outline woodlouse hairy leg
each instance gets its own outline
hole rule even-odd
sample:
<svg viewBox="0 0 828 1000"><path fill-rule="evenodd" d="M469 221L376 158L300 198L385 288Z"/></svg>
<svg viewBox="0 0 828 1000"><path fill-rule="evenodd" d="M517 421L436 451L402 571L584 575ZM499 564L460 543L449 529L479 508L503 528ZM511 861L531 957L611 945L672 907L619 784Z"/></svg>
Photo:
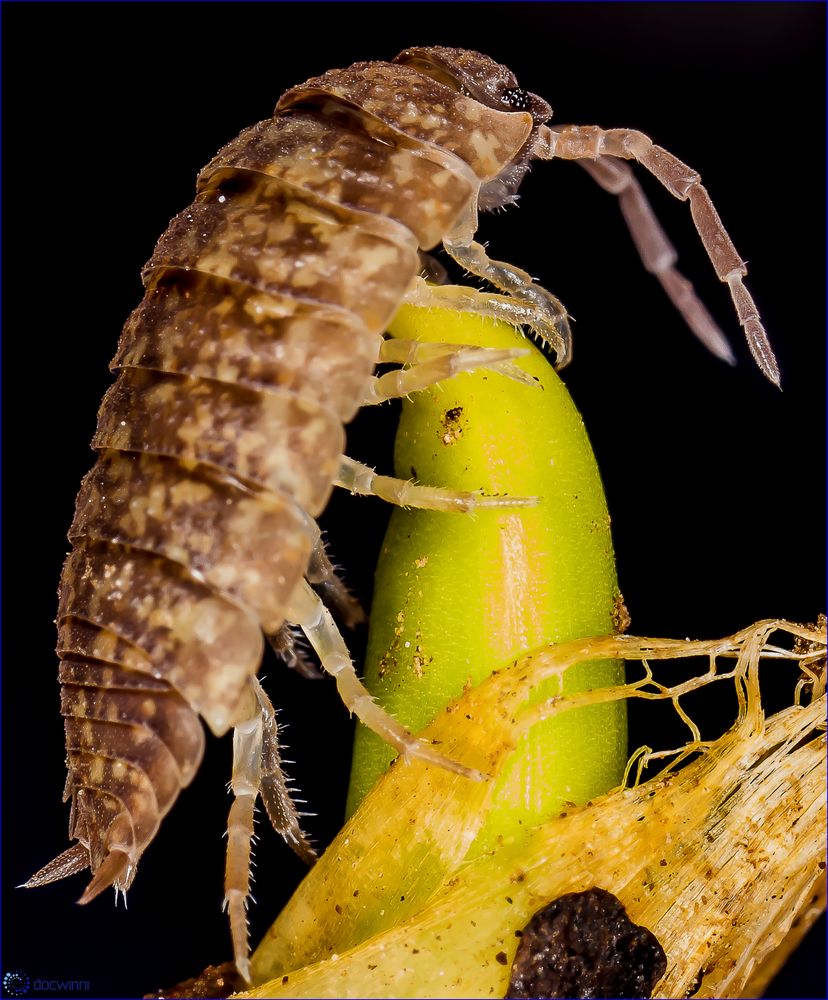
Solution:
<svg viewBox="0 0 828 1000"><path fill-rule="evenodd" d="M556 352L558 368L563 367L572 359L572 336L566 309L554 295L533 280L527 272L506 262L491 259L482 245L473 239L477 226L476 205L470 210L444 239L444 247L447 253L468 272L484 279L508 294L518 308L510 322L523 322Z"/></svg>
<svg viewBox="0 0 828 1000"><path fill-rule="evenodd" d="M366 615L361 606L337 572L328 555L319 527L313 519L309 519L308 528L314 535L314 541L305 576L306 580L315 587L327 606L333 608L347 627L352 628L365 621Z"/></svg>
<svg viewBox="0 0 828 1000"><path fill-rule="evenodd" d="M530 331L558 352L558 367L562 366L567 360L571 349L568 342L564 344L554 326L554 317L566 314L560 303L552 307L546 322L538 319L538 311L530 301L507 294L490 293L455 285L439 286L430 285L418 278L408 291L404 301L412 306L446 308L472 313L508 323L517 328L528 327ZM501 373L533 385L534 381L526 376L518 367L500 363L495 369ZM517 269L512 269L513 277L522 273L520 288L532 278ZM493 350L477 348L480 352Z"/></svg>
<svg viewBox="0 0 828 1000"><path fill-rule="evenodd" d="M282 767L275 711L257 679L250 681L249 698L250 717L235 727L233 741L233 769L230 788L234 798L228 818L227 835L227 853L224 903L229 915L236 967L241 975L249 981L247 902L250 893L252 844L256 801L261 796L271 823L302 859L311 864L317 855L301 828L300 817L290 793Z"/></svg>
<svg viewBox="0 0 828 1000"><path fill-rule="evenodd" d="M378 474L371 468L344 455L335 483L356 495L375 496L400 507L413 507L418 509L469 514L480 509L509 509L537 505L537 498L509 496L487 496L476 493L415 484L407 480Z"/></svg>
<svg viewBox="0 0 828 1000"><path fill-rule="evenodd" d="M337 688L344 705L361 721L399 751L405 758L416 759L448 769L473 780L485 780L486 776L444 756L431 746L418 739L377 704L357 676L345 643L329 612L320 599L307 584L303 583L294 594L288 609L288 619L302 629L318 656L324 670L336 680Z"/></svg>
<svg viewBox="0 0 828 1000"><path fill-rule="evenodd" d="M428 344L390 339L383 342L378 361L411 365L371 379L362 405L371 405L406 396L434 385L462 372L472 372L485 368L533 386L535 382L511 361L528 353L520 349L504 349L478 348L460 344ZM419 295L420 302L414 302L412 297L407 295L405 301L414 304L437 304L437 300L430 297L431 292L449 292L451 287L433 289L418 279L417 289L423 288Z"/></svg>

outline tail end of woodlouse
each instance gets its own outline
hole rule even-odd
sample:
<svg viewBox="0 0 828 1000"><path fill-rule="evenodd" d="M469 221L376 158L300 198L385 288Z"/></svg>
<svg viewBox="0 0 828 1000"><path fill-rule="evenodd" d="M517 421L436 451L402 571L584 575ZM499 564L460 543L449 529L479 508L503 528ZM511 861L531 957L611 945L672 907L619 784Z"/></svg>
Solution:
<svg viewBox="0 0 828 1000"><path fill-rule="evenodd" d="M89 853L86 847L80 843L76 843L31 876L28 881L18 886L18 888L36 888L75 874L89 867Z"/></svg>
<svg viewBox="0 0 828 1000"><path fill-rule="evenodd" d="M116 849L111 849L86 888L83 894L78 901L78 905L85 905L95 898L103 891L113 884L123 882L125 877L128 872L130 863L128 855L123 851Z"/></svg>

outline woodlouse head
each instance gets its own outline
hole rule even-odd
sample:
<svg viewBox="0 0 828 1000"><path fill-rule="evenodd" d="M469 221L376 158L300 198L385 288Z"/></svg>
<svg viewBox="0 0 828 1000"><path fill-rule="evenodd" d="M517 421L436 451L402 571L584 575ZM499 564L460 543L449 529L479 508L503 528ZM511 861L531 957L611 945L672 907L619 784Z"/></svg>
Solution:
<svg viewBox="0 0 828 1000"><path fill-rule="evenodd" d="M509 69L483 54L470 50L436 46L405 49L394 61L412 66L424 74L466 94L489 107L502 111L529 112L533 120L533 127L527 141L506 169L497 177L482 186L478 198L478 207L484 211L493 210L516 202L518 188L529 167L531 150L536 132L552 115L552 108L544 99L520 87L515 76Z"/></svg>
<svg viewBox="0 0 828 1000"><path fill-rule="evenodd" d="M514 74L507 68L485 55L475 51L439 46L407 48L393 61L414 66L421 72L467 94L476 100L494 109L508 111L528 111L532 116L536 126L545 123L552 115L552 108L544 99L520 87Z"/></svg>

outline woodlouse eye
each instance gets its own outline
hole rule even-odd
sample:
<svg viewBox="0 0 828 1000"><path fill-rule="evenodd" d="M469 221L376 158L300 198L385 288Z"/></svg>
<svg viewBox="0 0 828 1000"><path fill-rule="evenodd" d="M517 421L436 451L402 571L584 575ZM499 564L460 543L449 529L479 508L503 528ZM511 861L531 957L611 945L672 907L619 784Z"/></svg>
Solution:
<svg viewBox="0 0 828 1000"><path fill-rule="evenodd" d="M502 102L517 110L531 110L531 102L529 93L522 88L516 87L514 88L508 88L503 91L501 97Z"/></svg>

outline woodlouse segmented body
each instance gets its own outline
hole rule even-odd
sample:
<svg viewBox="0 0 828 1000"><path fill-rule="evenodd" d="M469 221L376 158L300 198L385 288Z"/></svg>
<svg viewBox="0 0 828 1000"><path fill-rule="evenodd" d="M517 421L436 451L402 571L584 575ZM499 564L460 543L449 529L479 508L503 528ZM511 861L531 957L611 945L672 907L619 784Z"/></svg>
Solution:
<svg viewBox="0 0 828 1000"><path fill-rule="evenodd" d="M93 444L99 458L81 488L61 585L58 625L72 815L69 834L79 842L31 879L37 885L91 866L93 874L84 902L111 884L125 891L161 819L196 771L204 746L199 714L217 736L236 728L226 885L237 963L246 975L245 902L253 807L260 793L270 816L299 851L309 853L281 776L273 711L255 679L264 635L281 634L286 621L302 628L352 711L401 750L456 768L384 715L363 690L328 613L306 584L325 580L340 601L313 522L335 485L437 509L469 510L475 499L385 479L343 457L344 427L361 405L422 388L461 369L506 361L505 352L466 352L450 345L434 354L383 342L383 332L402 300L447 302L417 279L421 252L441 242L455 260L508 294L455 296L448 303L529 325L568 360L569 330L561 303L516 268L489 259L474 238L477 210L510 203L531 158L588 158L600 184L620 194L646 265L657 273L696 331L722 353L712 322L673 268L668 245L620 158L636 157L690 203L719 275L730 283L753 346L760 341L755 310L740 281L744 270L694 174L637 132L545 127L551 108L520 88L509 71L477 53L434 48L405 50L393 63L359 63L309 81L282 96L273 118L242 132L200 173L196 201L172 221L143 272L146 295L125 326L113 366L118 378L103 400ZM413 362L413 368L374 379L377 360Z"/></svg>

